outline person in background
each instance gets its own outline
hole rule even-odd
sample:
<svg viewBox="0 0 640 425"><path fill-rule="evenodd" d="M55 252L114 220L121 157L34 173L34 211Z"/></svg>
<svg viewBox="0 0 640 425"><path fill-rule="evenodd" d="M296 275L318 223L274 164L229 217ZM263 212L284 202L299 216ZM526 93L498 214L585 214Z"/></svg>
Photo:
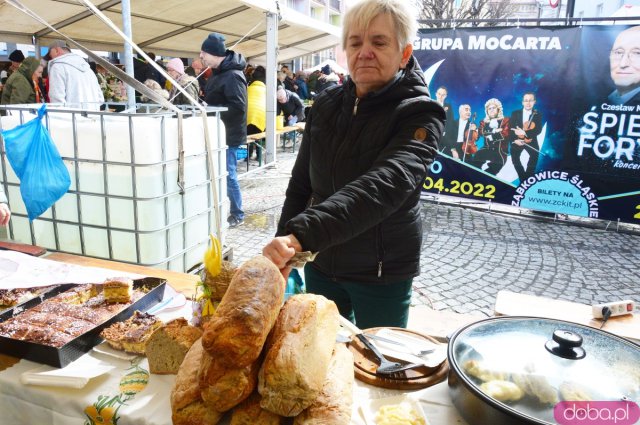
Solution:
<svg viewBox="0 0 640 425"><path fill-rule="evenodd" d="M316 86L316 97L325 90L332 87L339 85L339 77L332 70L329 64L327 64L321 69L321 73L318 79Z"/></svg>
<svg viewBox="0 0 640 425"><path fill-rule="evenodd" d="M307 85L306 80L305 71L298 71L296 76L295 83L298 88L296 92L300 98L303 102L304 100L309 99L309 94Z"/></svg>
<svg viewBox="0 0 640 425"><path fill-rule="evenodd" d="M285 126L292 126L298 122L302 122L305 120L304 109L304 104L298 96L297 94L281 87L277 91L277 115L283 114L285 119Z"/></svg>
<svg viewBox="0 0 640 425"><path fill-rule="evenodd" d="M293 74L290 69L288 65L282 65L280 71L283 74L281 82L284 87L288 90L293 91L297 90L296 89L294 85ZM280 80L280 75L279 78Z"/></svg>
<svg viewBox="0 0 640 425"><path fill-rule="evenodd" d="M149 78L143 84L158 94L166 100L169 100L169 92L160 85L156 80ZM155 100L149 98L142 94L141 101L144 103L156 103Z"/></svg>
<svg viewBox="0 0 640 425"><path fill-rule="evenodd" d="M443 108L430 98L423 72L412 53L417 24L406 0L364 0L350 8L344 16L342 46L346 53L350 75L346 85L329 88L317 97L307 118L303 140L293 168L275 238L263 248L263 254L274 262L286 278L291 269L286 264L298 252L309 251L317 254L314 261L306 264L304 271L307 292L322 295L335 302L341 314L363 329L382 326L406 327L414 277L419 274L422 227L420 201L421 187L437 152L437 143L444 129L445 115Z"/></svg>
<svg viewBox="0 0 640 425"><path fill-rule="evenodd" d="M167 62L167 71L170 76L192 97L195 101L199 101L199 94L200 90L198 80L194 77L190 76L186 74L184 65L181 59L177 58L173 58ZM169 98L172 103L176 105L191 105L192 103L183 93L179 91L177 87L172 87L172 88L169 94Z"/></svg>
<svg viewBox="0 0 640 425"><path fill-rule="evenodd" d="M8 58L11 62L11 64L8 71L8 75L7 78L20 67L20 66L25 59L25 57L21 50L15 50L11 52L11 53L8 57Z"/></svg>
<svg viewBox="0 0 640 425"><path fill-rule="evenodd" d="M9 222L11 216L11 212L8 204L8 200L4 191L0 185L0 226L7 226Z"/></svg>
<svg viewBox="0 0 640 425"><path fill-rule="evenodd" d="M249 85L247 89L247 135L262 133L266 130L266 69L262 66L257 66L254 70L252 74L253 81ZM248 154L247 161L251 158L255 147L253 142L248 145ZM259 161L261 160L261 151L259 148L256 153Z"/></svg>
<svg viewBox="0 0 640 425"><path fill-rule="evenodd" d="M79 107L90 110L99 110L101 105L104 101L104 97L96 76L87 62L80 56L72 52L64 41L60 40L52 42L44 59L48 61L49 95L50 102L72 107Z"/></svg>
<svg viewBox="0 0 640 425"><path fill-rule="evenodd" d="M0 103L4 105L13 104L24 104L45 102L41 94L37 95L40 91L38 81L42 74L43 67L39 59L32 57L27 57L19 67L16 72L12 73L8 79L4 87Z"/></svg>
<svg viewBox="0 0 640 425"><path fill-rule="evenodd" d="M230 227L235 227L244 223L244 212L242 208L242 198L237 176L237 152L240 145L244 145L247 140L247 84L244 72L246 61L242 55L231 50L227 50L225 46L225 39L221 34L211 33L202 43L200 57L204 65L210 67L213 71L205 88L205 102L211 106L223 106L229 109L221 114L221 118L225 126L227 150L227 192L230 202L230 214L227 220Z"/></svg>
<svg viewBox="0 0 640 425"><path fill-rule="evenodd" d="M309 93L309 94L312 99L315 95L315 92L319 77L321 73L321 71L319 70L315 70L309 74L307 80L307 86Z"/></svg>
<svg viewBox="0 0 640 425"><path fill-rule="evenodd" d="M192 60L191 67L193 70L195 76L198 80L200 93L200 99L204 101L204 89L206 85L207 81L211 74L211 68L205 67L200 58L196 58Z"/></svg>

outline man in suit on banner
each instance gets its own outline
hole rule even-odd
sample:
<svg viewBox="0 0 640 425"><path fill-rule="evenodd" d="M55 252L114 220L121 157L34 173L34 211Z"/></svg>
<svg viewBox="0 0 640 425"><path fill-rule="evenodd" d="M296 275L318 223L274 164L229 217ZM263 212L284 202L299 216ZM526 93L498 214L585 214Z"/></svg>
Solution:
<svg viewBox="0 0 640 425"><path fill-rule="evenodd" d="M525 92L522 98L522 102L523 108L513 112L510 119L510 124L511 158L515 169L521 183L529 177L534 175L540 152L540 146L537 139L542 129L542 114L535 108L536 98L534 92ZM521 156L524 151L528 152L529 157L525 168L522 163Z"/></svg>

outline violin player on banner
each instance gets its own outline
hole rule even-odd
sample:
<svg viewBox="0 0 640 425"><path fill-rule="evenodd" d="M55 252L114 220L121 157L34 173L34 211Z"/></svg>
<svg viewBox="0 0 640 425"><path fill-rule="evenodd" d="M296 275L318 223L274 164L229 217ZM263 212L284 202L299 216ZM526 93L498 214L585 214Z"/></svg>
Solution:
<svg viewBox="0 0 640 425"><path fill-rule="evenodd" d="M459 107L459 119L448 122L447 129L443 138L443 152L460 161L466 162L472 159L472 155L477 152L477 148L476 144L478 137L478 129L475 121L475 117L471 119L471 106L468 104L461 104Z"/></svg>
<svg viewBox="0 0 640 425"><path fill-rule="evenodd" d="M525 92L522 98L522 102L523 108L514 111L511 115L510 122L511 130L510 132L511 156L512 161L521 183L529 177L534 175L540 152L540 146L537 138L542 130L542 114L534 107L536 103L536 95L532 92ZM529 157L525 165L523 165L521 156L524 151L528 153Z"/></svg>
<svg viewBox="0 0 640 425"><path fill-rule="evenodd" d="M483 146L475 155L473 159L473 165L491 174L496 175L502 168L505 164L509 152L508 139L510 132L509 118L504 117L502 102L495 98L491 98L485 104L485 117L480 124L480 133L483 137Z"/></svg>

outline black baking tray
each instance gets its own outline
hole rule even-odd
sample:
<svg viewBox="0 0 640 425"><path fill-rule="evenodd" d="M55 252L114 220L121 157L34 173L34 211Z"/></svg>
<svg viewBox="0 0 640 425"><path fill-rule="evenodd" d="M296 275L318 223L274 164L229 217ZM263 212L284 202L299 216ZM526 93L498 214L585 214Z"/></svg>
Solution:
<svg viewBox="0 0 640 425"><path fill-rule="evenodd" d="M166 280L153 277L146 277L141 279L134 280L134 289L151 288L143 297L110 319L88 331L59 348L0 336L0 353L52 366L61 368L76 360L101 342L100 332L105 328L116 322L123 321L129 318L136 310L145 311L160 302L164 295ZM0 313L0 323L26 310L35 306L45 300L76 286L75 284L62 284L41 295Z"/></svg>
<svg viewBox="0 0 640 425"><path fill-rule="evenodd" d="M0 322L5 320L11 317L24 310L32 307L40 303L44 299L45 299L51 295L47 295L49 292L57 290L56 294L60 292L57 287L61 285L53 285L48 289L39 294L35 295L30 298L24 300L24 301L13 306L8 307L0 308ZM63 290L63 291L75 285L67 284Z"/></svg>

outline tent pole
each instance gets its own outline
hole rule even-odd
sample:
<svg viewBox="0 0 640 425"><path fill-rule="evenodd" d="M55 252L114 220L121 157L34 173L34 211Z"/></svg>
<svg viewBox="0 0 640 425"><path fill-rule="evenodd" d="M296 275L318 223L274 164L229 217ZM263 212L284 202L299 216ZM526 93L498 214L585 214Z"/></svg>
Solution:
<svg viewBox="0 0 640 425"><path fill-rule="evenodd" d="M276 105L276 81L278 45L277 39L278 23L278 14L270 12L266 12L266 19L267 38L266 49L267 56L266 63L266 86L267 90L266 95L266 125L266 156L264 159L265 164L273 163L276 159L275 127Z"/></svg>
<svg viewBox="0 0 640 425"><path fill-rule="evenodd" d="M129 39L133 39L132 35L131 14L130 0L122 0L121 4L122 8L122 14L123 32ZM134 78L133 51L132 47L127 41L124 44L123 56L125 68L125 72L132 78ZM127 109L130 111L135 111L135 90L131 85L127 84L126 86L127 98Z"/></svg>

